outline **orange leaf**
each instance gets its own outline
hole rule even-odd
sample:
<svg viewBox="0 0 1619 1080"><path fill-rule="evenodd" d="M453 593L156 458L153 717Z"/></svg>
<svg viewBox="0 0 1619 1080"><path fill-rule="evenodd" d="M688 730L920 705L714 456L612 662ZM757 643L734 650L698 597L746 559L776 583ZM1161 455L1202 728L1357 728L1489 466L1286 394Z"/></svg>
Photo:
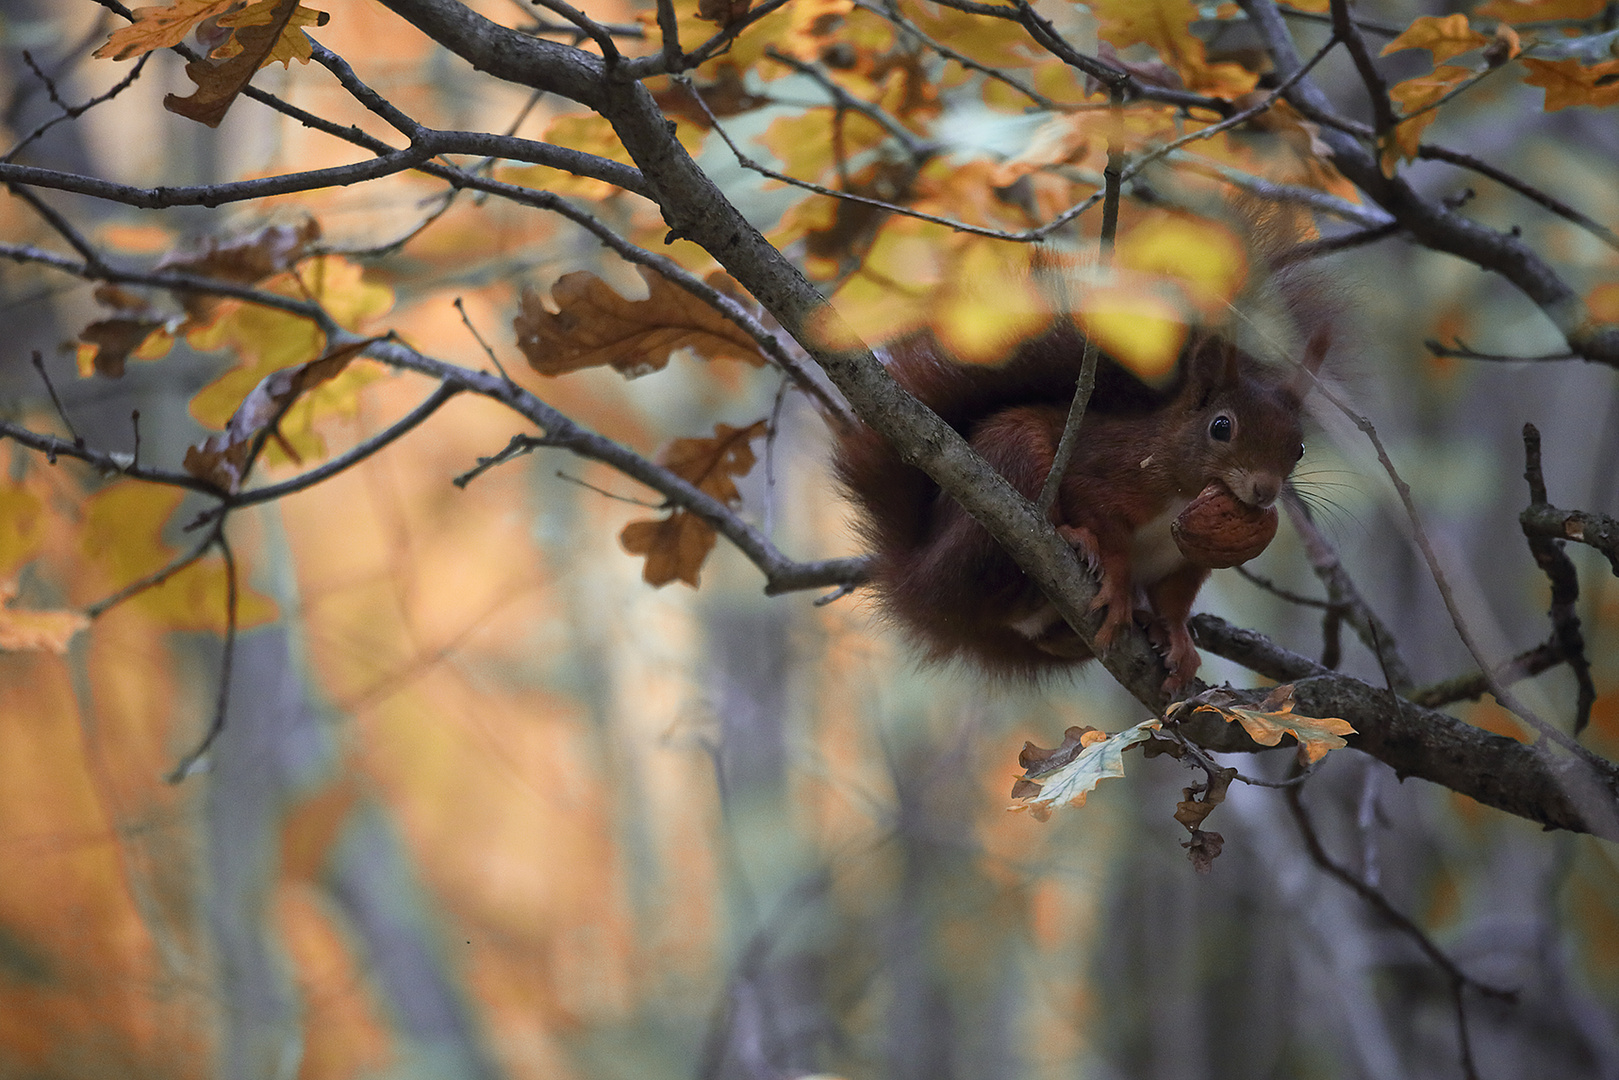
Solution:
<svg viewBox="0 0 1619 1080"><path fill-rule="evenodd" d="M1198 90L1224 97L1232 97L1251 91L1257 82L1258 74L1233 63L1208 64L1204 42L1190 31L1190 24L1200 15L1192 0L1094 0L1089 6L1099 20L1098 38L1120 49L1139 44L1150 46L1168 66L1178 73L1188 89Z"/></svg>
<svg viewBox="0 0 1619 1080"><path fill-rule="evenodd" d="M1608 0L1492 0L1476 9L1475 15L1497 19L1510 23L1556 20L1582 20L1592 18L1605 8Z"/></svg>
<svg viewBox="0 0 1619 1080"><path fill-rule="evenodd" d="M696 588L700 567L715 544L716 532L707 522L683 509L676 509L665 519L632 522L621 531L620 542L629 553L646 556L643 578L656 587L678 579ZM676 439L659 456L659 464L728 506L741 500L733 479L750 471L756 459L748 443L766 433L768 424L762 420L740 429L717 423L713 437Z"/></svg>
<svg viewBox="0 0 1619 1080"><path fill-rule="evenodd" d="M1431 52L1435 65L1487 44L1491 40L1483 34L1472 29L1465 14L1456 13L1444 17L1424 16L1415 19L1401 35L1388 43L1379 54L1384 56L1407 49L1424 48Z"/></svg>
<svg viewBox="0 0 1619 1080"><path fill-rule="evenodd" d="M164 100L164 108L210 127L217 127L233 102L260 68L273 61L302 53L301 59L308 60L308 44L282 44L283 35L293 35L302 40L303 34L295 17L299 11L298 0L260 0L265 4L273 4L264 20L237 27L232 38L234 54L218 62L190 61L184 70L198 87L188 98L169 93ZM312 12L318 24L325 21L324 13Z"/></svg>
<svg viewBox="0 0 1619 1080"><path fill-rule="evenodd" d="M106 43L92 55L96 58L108 58L118 61L132 59L153 50L178 45L202 21L230 10L238 0L179 0L169 7L148 7L135 9L133 23L112 33Z"/></svg>
<svg viewBox="0 0 1619 1080"><path fill-rule="evenodd" d="M764 436L768 428L767 421L761 420L739 430L723 423L716 424L713 437L675 439L659 456L659 464L720 501L730 505L741 499L732 478L746 475L755 464L756 458L749 444L754 439Z"/></svg>
<svg viewBox="0 0 1619 1080"><path fill-rule="evenodd" d="M1224 707L1210 703L1199 704L1194 711L1216 712L1228 722L1238 721L1257 744L1276 747L1284 735L1292 734L1298 742L1300 761L1307 764L1319 761L1328 751L1348 745L1341 736L1355 732L1354 728L1341 718L1316 718L1294 713L1293 684L1284 684L1273 689L1257 710L1235 707Z"/></svg>
<svg viewBox="0 0 1619 1080"><path fill-rule="evenodd" d="M620 534L620 542L627 552L647 558L642 575L647 584L659 587L677 579L695 588L699 583L700 567L716 543L716 533L705 521L683 510L676 510L666 519L637 521L626 525Z"/></svg>
<svg viewBox="0 0 1619 1080"><path fill-rule="evenodd" d="M1619 323L1619 282L1610 282L1595 286L1586 298L1588 308L1593 319L1602 322ZM3 560L0 560L0 571L3 571Z"/></svg>
<svg viewBox="0 0 1619 1080"><path fill-rule="evenodd" d="M1524 80L1526 84L1546 89L1544 111L1549 112L1576 105L1605 106L1619 102L1619 59L1587 67L1575 59L1549 61L1524 57L1519 60L1529 71Z"/></svg>
<svg viewBox="0 0 1619 1080"><path fill-rule="evenodd" d="M0 485L0 579L9 577L19 568L32 559L44 543L46 522L46 505L39 496L19 485Z"/></svg>
<svg viewBox="0 0 1619 1080"><path fill-rule="evenodd" d="M519 347L535 370L550 377L597 365L609 365L629 378L661 369L675 350L688 347L711 359L733 359L760 366L765 362L752 338L728 318L650 268L638 267L650 290L646 300L628 301L593 274L582 270L562 276L551 289L558 312L548 312L536 290L525 290L514 326Z"/></svg>
<svg viewBox="0 0 1619 1080"><path fill-rule="evenodd" d="M65 653L73 635L89 626L91 620L81 613L69 611L43 611L14 608L10 605L19 592L16 580L0 581L0 651L31 651L46 650L59 654Z"/></svg>
<svg viewBox="0 0 1619 1080"><path fill-rule="evenodd" d="M120 378L124 373L126 362L131 355L146 352L143 348L154 333L162 330L165 321L153 319L115 318L93 322L80 331L78 339L81 343L79 366L81 375L93 372L109 378ZM161 334L170 344L173 339Z"/></svg>
<svg viewBox="0 0 1619 1080"><path fill-rule="evenodd" d="M1390 88L1390 96L1401 108L1402 113L1409 118L1399 123L1391 133L1384 135L1382 165L1385 175L1390 175L1397 160L1412 160L1418 152L1423 131L1437 118L1438 110L1433 106L1475 73L1466 67L1444 65L1435 68L1430 74L1406 80Z"/></svg>

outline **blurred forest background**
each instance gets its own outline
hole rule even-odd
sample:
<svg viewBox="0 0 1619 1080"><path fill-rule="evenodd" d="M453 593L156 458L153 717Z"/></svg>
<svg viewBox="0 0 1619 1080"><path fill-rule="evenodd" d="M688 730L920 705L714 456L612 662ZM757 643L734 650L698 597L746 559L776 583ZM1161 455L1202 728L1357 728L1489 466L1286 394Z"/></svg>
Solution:
<svg viewBox="0 0 1619 1080"><path fill-rule="evenodd" d="M204 734L220 681L224 569L217 558L100 615L65 648L0 652L0 1077L579 1077L1192 1078L1462 1076L1452 982L1371 906L1313 863L1282 792L1236 785L1214 819L1227 844L1211 875L1193 874L1172 812L1192 774L1171 758L1131 759L1128 777L1044 823L1006 811L1023 740L1053 746L1071 723L1118 731L1146 716L1101 670L1031 691L983 684L961 670L922 669L856 595L816 607L812 591L766 598L758 571L722 540L702 571L702 587L651 587L616 537L648 494L609 467L546 450L452 485L524 426L496 402L463 394L384 452L310 489L232 514L231 544L244 577L227 721L204 772L164 781ZM775 373L688 356L634 382L599 367L549 380L524 365L510 330L522 291L588 269L631 298L647 289L630 266L557 216L407 172L360 184L222 206L145 211L79 195L43 193L110 257L147 266L189 241L317 221L322 296L354 331L395 332L425 354L486 368L477 328L517 382L578 421L649 456L670 440L778 417L760 465L740 481L744 512L785 551L804 559L858 554L827 474L825 424ZM1619 395L1609 367L1436 359L1427 338L1528 357L1562 347L1553 329L1519 293L1474 267L1396 239L1323 259L1350 312L1342 381L1409 479L1477 627L1503 657L1543 641L1548 588L1520 535L1524 422L1540 425L1551 502L1619 514ZM1473 979L1518 991L1516 1005L1466 992L1477 1076L1619 1077L1619 856L1606 840L1550 833L1345 750L1329 756L1302 795L1325 846L1419 924ZM140 461L176 465L277 361L252 350L278 333L243 316L113 378L80 372L77 335L105 312L88 283L18 261L0 268L0 408L36 431L62 428L31 357L36 349L76 433L93 446L133 453L137 409ZM183 527L209 500L45 459L13 442L0 445L0 570L31 608L81 611L197 542ZM192 92L178 56L158 50L132 86L30 143L16 161L151 188L279 174L355 161L354 149L243 99L214 131L163 109L163 95ZM1329 507L1322 524L1369 602L1395 631L1419 685L1470 670L1376 459L1349 433L1314 434L1298 479ZM479 74L373 0L343 0L311 35L415 119L435 127L561 139L567 104ZM1445 107L1429 134L1545 188L1619 229L1619 130L1612 107L1543 111L1542 90L1503 73ZM5 0L0 6L5 142L31 133L69 105L106 93L132 66L89 57L124 20L89 0ZM1475 191L1467 213L1522 234L1582 283L1619 282L1619 252L1496 185L1421 161L1401 167L1424 193ZM385 429L432 389L422 377L359 362L312 397L303 468ZM1619 756L1619 585L1597 553L1572 549L1598 697L1585 743ZM1322 652L1321 616L1220 571L1198 605L1308 655ZM581 199L628 237L662 251L657 209L587 178L536 179L537 166L491 163L490 175ZM1034 123L943 90L940 129L957 159L999 159ZM802 195L742 171L723 143L691 125L700 162L767 235ZM336 122L385 131L316 63L263 68L253 85ZM759 136L826 94L807 76L761 85L778 105L737 117L731 134L762 160L792 171ZM1286 527L1252 571L1294 592L1320 595L1296 536ZM0 200L3 241L68 251L38 211L15 194ZM1546 715L1571 716L1574 682L1561 668L1519 687ZM1368 0L1356 14L1398 29L1441 6ZM1489 698L1449 707L1472 724L1528 738ZM553 15L507 0L468 5L510 27ZM602 1L583 8L607 24L649 26L640 7ZM1332 92L1355 84L1341 50L1313 75ZM1346 643L1343 667L1381 685L1375 659ZM1226 762L1280 779L1293 754ZM1084 12L1052 3L1076 41L1095 43ZM1418 50L1388 60L1396 79L1426 70ZM1241 669L1208 657L1203 678L1245 682Z"/></svg>

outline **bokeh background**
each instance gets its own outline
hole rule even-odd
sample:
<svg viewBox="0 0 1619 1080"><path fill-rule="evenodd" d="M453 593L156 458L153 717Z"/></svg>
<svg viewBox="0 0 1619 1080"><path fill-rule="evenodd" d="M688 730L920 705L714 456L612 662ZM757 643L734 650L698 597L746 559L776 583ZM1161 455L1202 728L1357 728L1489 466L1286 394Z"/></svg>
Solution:
<svg viewBox="0 0 1619 1080"><path fill-rule="evenodd" d="M1116 730L1145 718L1100 672L1024 691L917 665L859 598L763 597L759 573L721 543L697 589L649 587L614 538L647 494L603 467L544 452L488 472L461 491L449 482L520 430L496 405L462 398L373 460L309 491L238 515L232 536L262 614L237 644L228 725L206 772L173 786L162 779L202 735L219 681L220 636L171 602L129 602L101 617L65 652L0 652L0 1077L918 1077L1423 1077L1460 1075L1451 987L1414 947L1310 861L1279 793L1237 786L1209 824L1228 841L1210 876L1194 875L1171 815L1192 775L1171 759L1130 760L1130 774L1044 824L1007 810L1022 741L1054 746L1070 723ZM1351 328L1338 376L1391 443L1484 635L1504 656L1544 639L1546 589L1518 533L1524 420L1540 424L1553 503L1618 513L1619 399L1611 370L1433 360L1422 340L1456 335L1495 351L1534 354L1556 343L1531 305L1475 268L1391 243L1332 260ZM1306 800L1333 854L1373 880L1476 977L1520 989L1519 1005L1467 1000L1481 1076L1619 1077L1619 864L1611 844L1537 829L1341 750L1307 786ZM425 353L482 366L455 299L521 382L579 421L649 454L666 440L770 415L778 386L762 373L689 359L634 383L600 370L544 381L521 364L509 330L520 289L588 268L633 294L636 277L583 234L535 211L463 194L426 230L442 185L409 176L283 200L151 214L71 196L49 199L121 259L149 261L190 237L318 218L323 244L371 290L370 327L395 329ZM96 445L129 450L139 408L142 460L175 462L206 433L187 404L238 360L180 344L117 381L79 377L70 340L98 311L86 284L9 264L0 270L0 404L38 429L56 424L29 355L39 349L79 433ZM176 57L161 53L131 90L34 143L22 161L144 185L198 183L338 164L354 154L246 101L214 133L163 111L161 96L190 89ZM1315 435L1301 475L1358 582L1425 682L1468 669L1376 462L1351 437ZM111 591L106 549L182 550L196 505L5 445L0 465L50 512L18 574L29 596L81 606ZM1538 91L1503 80L1443 116L1435 132L1619 225L1619 132L1608 109L1539 113ZM317 37L414 116L435 126L544 134L554 105L474 74L371 0L345 0ZM106 89L128 69L85 56L118 21L92 2L0 2L4 123L11 141L55 114L23 50L76 102ZM791 394L769 456L744 483L745 504L785 551L805 559L856 553L827 473L824 423ZM1589 744L1619 754L1619 586L1598 557L1574 550L1599 698ZM1481 187L1469 211L1524 233L1592 284L1619 274L1615 252L1506 194ZM1222 572L1199 604L1309 654L1321 650L1320 618ZM329 448L349 446L412 408L431 387L377 369L315 423ZM266 68L255 83L332 119L374 124L321 70ZM1253 570L1292 589L1318 593L1287 529ZM716 174L762 222L786 204L704 146ZM21 201L0 196L0 230L11 243L57 243ZM1551 716L1570 715L1572 680L1553 672L1525 690ZM662 224L628 198L599 208L630 234L655 237ZM1471 723L1522 734L1489 702L1456 706ZM515 26L529 9L491 0L471 6ZM1279 778L1285 751L1238 767ZM1375 680L1375 663L1351 646L1344 665ZM1405 21L1407 5L1360 4L1361 12ZM1457 177L1422 165L1413 174L1438 191ZM631 8L589 5L599 17L630 22ZM1241 677L1212 659L1205 678Z"/></svg>

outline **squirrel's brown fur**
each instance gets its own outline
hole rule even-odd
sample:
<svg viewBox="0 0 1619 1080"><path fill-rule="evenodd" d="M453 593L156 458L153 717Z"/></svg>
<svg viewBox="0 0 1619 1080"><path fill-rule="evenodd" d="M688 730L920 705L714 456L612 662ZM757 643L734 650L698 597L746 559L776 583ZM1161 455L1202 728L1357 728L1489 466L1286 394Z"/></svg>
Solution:
<svg viewBox="0 0 1619 1080"><path fill-rule="evenodd" d="M1102 585L1095 606L1108 612L1097 643L1104 647L1132 619L1139 595L1146 600L1171 672L1166 687L1174 692L1191 680L1199 662L1185 623L1208 569L1188 562L1170 538L1169 521L1209 483L1220 482L1249 507L1269 507L1302 452L1302 389L1298 371L1262 363L1219 336L1193 332L1169 387L1152 388L1105 355L1099 360L1096 387L1050 518L1097 574ZM996 675L1031 676L1084 661L1093 654L986 531L919 469L906 464L879 434L862 426L842 436L835 458L836 475L858 510L858 530L872 553L872 584L882 610L935 659L963 658ZM898 383L936 412L1027 498L1035 499L1051 466L1080 368L1084 340L1066 320L1018 348L1003 366L964 365L948 359L930 335L915 335L891 346L888 370ZM1324 331L1311 340L1312 367L1326 346Z"/></svg>

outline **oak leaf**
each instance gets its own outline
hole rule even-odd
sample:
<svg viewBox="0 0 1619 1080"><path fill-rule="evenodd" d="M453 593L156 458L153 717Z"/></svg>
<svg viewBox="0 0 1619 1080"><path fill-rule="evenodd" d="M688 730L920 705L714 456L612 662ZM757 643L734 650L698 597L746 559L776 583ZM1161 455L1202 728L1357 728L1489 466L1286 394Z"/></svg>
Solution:
<svg viewBox="0 0 1619 1080"><path fill-rule="evenodd" d="M97 59L128 60L157 49L173 47L183 41L200 22L230 11L240 0L178 0L169 7L147 7L135 9L132 23L113 32L106 43L92 55Z"/></svg>
<svg viewBox="0 0 1619 1080"><path fill-rule="evenodd" d="M81 548L99 573L85 576L85 585L110 591L123 588L160 571L174 560L177 551L163 540L164 529L185 495L178 489L125 480L107 486L86 500L82 507ZM168 576L163 582L136 593L124 603L171 630L223 632L226 624L227 568L218 557L196 561ZM237 623L241 629L271 621L278 613L273 601L239 581Z"/></svg>
<svg viewBox="0 0 1619 1080"><path fill-rule="evenodd" d="M1294 684L1284 684L1273 689L1256 709L1220 705L1210 701L1198 704L1193 711L1217 713L1228 722L1238 721L1257 744L1276 747L1284 735L1293 735L1298 742L1300 763L1311 764L1321 759L1330 750L1344 747L1348 743L1340 736L1355 733L1355 729L1342 718L1320 718L1294 713Z"/></svg>
<svg viewBox="0 0 1619 1080"><path fill-rule="evenodd" d="M699 583L699 570L717 540L714 528L695 514L677 507L664 519L630 522L620 533L620 542L629 553L644 556L643 580L657 588L678 579L695 588ZM757 460L749 443L767 432L767 422L762 420L741 429L717 423L713 437L676 439L658 457L659 464L722 503L733 505L741 500L734 479L749 472Z"/></svg>
<svg viewBox="0 0 1619 1080"><path fill-rule="evenodd" d="M752 338L724 315L650 268L638 267L650 290L645 300L627 300L593 274L582 270L562 276L551 289L557 312L547 310L537 290L524 290L519 313L513 323L518 345L534 369L544 375L555 376L593 366L608 365L629 378L662 369L674 351L686 347L710 359L733 359L760 366L766 362Z"/></svg>
<svg viewBox="0 0 1619 1080"><path fill-rule="evenodd" d="M1408 49L1422 48L1431 51L1434 64L1439 64L1456 56L1487 45L1491 39L1471 27L1467 16L1461 12L1441 17L1425 15L1414 20L1403 33L1386 45L1379 55L1386 56L1392 53Z"/></svg>
<svg viewBox="0 0 1619 1080"><path fill-rule="evenodd" d="M1555 20L1584 20L1597 16L1606 6L1609 0L1492 0L1474 11L1477 16L1497 19L1510 23L1535 22Z"/></svg>
<svg viewBox="0 0 1619 1080"><path fill-rule="evenodd" d="M1199 829L1193 829L1190 840L1181 844L1188 849L1188 857L1192 863L1196 872L1200 874L1208 874L1212 869L1213 860L1221 853L1223 846L1223 836L1215 832L1205 832Z"/></svg>
<svg viewBox="0 0 1619 1080"><path fill-rule="evenodd" d="M319 224L311 218L298 225L270 225L250 233L223 239L212 237L164 256L154 268L158 272L169 270L244 285L252 285L292 268L308 253L309 246L321 236ZM205 318L219 302L217 298L186 290L175 290L177 297L194 320Z"/></svg>
<svg viewBox="0 0 1619 1080"><path fill-rule="evenodd" d="M14 579L0 581L0 651L49 651L59 654L65 653L72 636L90 625L90 619L81 613L62 610L33 610L12 607L18 592L18 584Z"/></svg>
<svg viewBox="0 0 1619 1080"><path fill-rule="evenodd" d="M20 485L0 484L0 579L9 578L23 565L32 559L44 544L46 523L46 505L39 496Z"/></svg>
<svg viewBox="0 0 1619 1080"><path fill-rule="evenodd" d="M78 334L77 364L82 377L92 373L111 378L121 378L125 370L126 361L133 356L138 359L155 359L161 357L172 344L173 338L164 331L166 324L163 319L117 317L91 322Z"/></svg>
<svg viewBox="0 0 1619 1080"><path fill-rule="evenodd" d="M195 60L187 63L185 71L198 88L187 98L171 93L164 98L164 108L210 127L217 127L236 98L245 88L260 68L279 59L285 63L293 56L307 62L310 52L300 25L322 25L328 17L325 13L300 8L297 0L262 0L240 15L252 13L253 23L246 25L237 25L230 40L214 54L231 53L222 60ZM284 44L284 35L300 40ZM267 15L260 14L259 8L267 9Z"/></svg>
<svg viewBox="0 0 1619 1080"><path fill-rule="evenodd" d="M1064 743L1053 750L1044 750L1027 742L1018 759L1026 771L1013 786L1012 797L1019 803L1009 808L1014 811L1028 811L1038 820L1047 820L1054 809L1064 804L1083 807L1089 794L1102 779L1124 776L1122 752L1132 746L1147 741L1161 724L1154 718L1113 735L1088 727L1069 727L1065 733Z"/></svg>
<svg viewBox="0 0 1619 1080"><path fill-rule="evenodd" d="M1530 71L1523 81L1527 84L1545 89L1544 111L1549 112L1580 105L1601 107L1619 103L1619 59L1589 66L1583 65L1577 58L1552 61L1523 57L1519 61Z"/></svg>
<svg viewBox="0 0 1619 1080"><path fill-rule="evenodd" d="M332 349L313 361L276 371L262 380L246 397L227 422L225 430L188 449L183 464L186 471L227 493L239 491L251 454L263 438L277 438L280 421L297 399L314 387L338 376L359 353L378 339L371 338ZM284 447L290 457L298 458L297 450Z"/></svg>
<svg viewBox="0 0 1619 1080"><path fill-rule="evenodd" d="M1098 18L1098 38L1120 49L1141 43L1153 48L1167 65L1180 75L1187 88L1229 98L1252 91L1257 82L1258 74L1234 63L1209 64L1204 42L1191 32L1190 25L1200 14L1192 0L1094 0L1089 6Z"/></svg>
<svg viewBox="0 0 1619 1080"><path fill-rule="evenodd" d="M1391 175L1398 160L1412 160L1418 153L1422 134L1438 116L1438 103L1476 74L1470 68L1442 64L1427 75L1406 80L1390 88L1389 95L1400 107L1405 118L1393 130L1382 137L1380 162L1385 175Z"/></svg>

